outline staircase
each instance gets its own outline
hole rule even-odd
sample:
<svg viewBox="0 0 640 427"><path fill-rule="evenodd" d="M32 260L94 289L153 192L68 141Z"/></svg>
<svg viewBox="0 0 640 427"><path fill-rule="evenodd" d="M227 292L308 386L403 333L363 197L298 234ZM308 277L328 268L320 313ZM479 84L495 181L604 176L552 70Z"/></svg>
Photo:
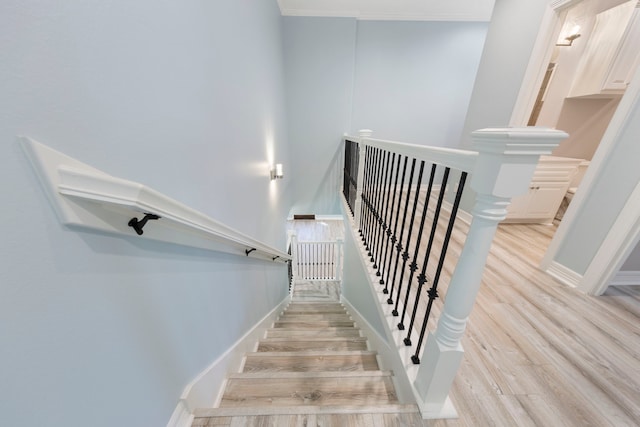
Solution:
<svg viewBox="0 0 640 427"><path fill-rule="evenodd" d="M390 372L380 370L376 352L369 350L366 340L341 304L319 295L312 295L303 288L303 297L295 292L291 303L258 344L255 352L246 354L242 372L228 377L223 395L217 408L195 410L194 426L278 426L282 425L301 426L377 426L396 425L419 426L423 423L416 406L399 404Z"/></svg>

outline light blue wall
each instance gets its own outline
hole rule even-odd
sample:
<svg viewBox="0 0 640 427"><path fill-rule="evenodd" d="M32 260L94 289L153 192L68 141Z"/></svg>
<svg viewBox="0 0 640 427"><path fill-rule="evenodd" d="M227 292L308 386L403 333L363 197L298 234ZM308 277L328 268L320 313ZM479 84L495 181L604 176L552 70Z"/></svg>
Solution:
<svg viewBox="0 0 640 427"><path fill-rule="evenodd" d="M275 1L191 0L185 2L119 1L84 1L46 2L8 0L0 3L0 191L3 199L0 214L0 424L4 426L165 426L185 385L229 347L286 296L286 267L276 264L162 244L69 230L60 225L15 137L24 134L113 175L139 181L269 244L285 248L285 218L290 206L289 179L270 183L267 164L270 159L289 164L285 112L281 18Z"/></svg>
<svg viewBox="0 0 640 427"><path fill-rule="evenodd" d="M285 17L284 22L285 68L287 87L288 125L292 151L292 168L295 179L294 213L338 214L340 209L337 196L342 184L342 136L349 129L352 101L356 20L351 18L323 18Z"/></svg>
<svg viewBox="0 0 640 427"><path fill-rule="evenodd" d="M334 195L342 186L341 160L343 147L341 140L344 133L356 134L360 128L374 129L374 137L435 146L457 146L480 58L488 23L358 21L347 18L285 18L285 49L287 84L288 122L296 182L293 213L338 214L339 207Z"/></svg>
<svg viewBox="0 0 640 427"><path fill-rule="evenodd" d="M424 145L456 147L459 141L487 30L487 23L419 22L384 21L359 21L357 34L355 80L351 134L355 134L360 129L373 129L375 138L400 141Z"/></svg>

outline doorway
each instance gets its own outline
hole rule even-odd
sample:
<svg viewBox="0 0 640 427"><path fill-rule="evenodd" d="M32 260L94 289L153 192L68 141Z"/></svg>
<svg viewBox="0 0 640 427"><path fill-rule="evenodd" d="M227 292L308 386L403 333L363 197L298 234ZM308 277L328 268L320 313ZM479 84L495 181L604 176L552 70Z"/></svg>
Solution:
<svg viewBox="0 0 640 427"><path fill-rule="evenodd" d="M553 2L557 7L550 8L540 33L518 105L514 111L512 125L533 124L563 129L573 136L555 150L554 155L582 158L587 162L592 160L588 174L576 184L582 184L573 201L575 208L564 217L541 265L543 269L568 284L579 287L589 293L600 293L605 290L596 288L609 273L611 265L620 265L634 245L629 247L637 236L631 235L621 243L615 256L584 274L555 274L554 256L563 242L571 223L575 218L582 202L581 193L588 193L597 178L602 161L610 150L614 149L618 130L625 124L626 116L640 95L637 72L630 90L625 90L635 74L627 69L626 81L618 82L614 79L608 82L609 86L586 92L584 82L577 81L579 73L594 77L594 67L605 64L605 73L610 71L612 64L637 67L639 47L635 47L636 56L625 56L623 48L609 46L604 50L612 55L605 61L593 61L593 41L602 38L602 28L622 28L623 37L628 31L626 27L611 25L611 19L619 19L625 4L629 24L638 18L637 3L617 0L584 0L576 1ZM628 220L628 229L632 228L634 221ZM640 41L640 33L635 33L634 38ZM634 93L626 95L624 102L623 94L630 91ZM610 82L619 85L612 88ZM615 114L619 106L622 111Z"/></svg>

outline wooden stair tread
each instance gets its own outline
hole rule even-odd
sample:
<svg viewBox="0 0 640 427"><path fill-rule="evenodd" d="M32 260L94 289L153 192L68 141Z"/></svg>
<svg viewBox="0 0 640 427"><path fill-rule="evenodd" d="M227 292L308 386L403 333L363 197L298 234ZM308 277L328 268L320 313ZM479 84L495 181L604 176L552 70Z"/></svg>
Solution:
<svg viewBox="0 0 640 427"><path fill-rule="evenodd" d="M279 317L277 321L288 321L292 322L299 321L307 322L314 321L354 321L349 315L345 314L334 314L336 313L318 314L314 313L312 314L284 314Z"/></svg>
<svg viewBox="0 0 640 427"><path fill-rule="evenodd" d="M243 407L207 408L196 408L194 411L195 418L240 416L265 415L277 415L281 414L285 415L308 414L346 414L381 413L419 413L419 408L415 405L391 404L378 404L373 406L361 405L332 405L320 406L316 405L294 406Z"/></svg>
<svg viewBox="0 0 640 427"><path fill-rule="evenodd" d="M341 337L360 337L360 330L356 328L344 328L324 329L302 329L280 328L267 330L266 337L269 338L305 338L309 339L314 338L328 338L332 337L336 338Z"/></svg>
<svg viewBox="0 0 640 427"><path fill-rule="evenodd" d="M377 355L377 351L363 350L354 350L350 351L310 351L304 353L304 357L308 357L339 356L358 356ZM245 357L279 357L296 356L300 356L300 352L253 352L251 353L247 353Z"/></svg>
<svg viewBox="0 0 640 427"><path fill-rule="evenodd" d="M357 337L330 337L318 339L317 340L306 338L293 338L284 337L266 338L260 339L259 343L278 342L315 342L319 341L334 342L342 342L346 341L353 342L366 342L368 338L359 336Z"/></svg>
<svg viewBox="0 0 640 427"><path fill-rule="evenodd" d="M243 372L334 372L375 371L380 370L375 352L369 352L369 354L331 354L340 352L325 352L319 355L312 352L308 353L293 352L283 353L274 353L287 355L274 357L272 352L261 352L246 357L243 368ZM368 353L366 352L341 352L344 353Z"/></svg>
<svg viewBox="0 0 640 427"><path fill-rule="evenodd" d="M298 340L284 339L280 340L275 338L273 339L267 339L259 341L257 352L284 351L297 351L301 352L323 350L367 350L367 339L361 340L354 338L325 339L311 340Z"/></svg>
<svg viewBox="0 0 640 427"><path fill-rule="evenodd" d="M301 321L281 321L279 320L274 323L274 328L285 328L289 327L302 328L313 328L340 327L355 327L355 323L352 321L325 321L327 320L305 322Z"/></svg>
<svg viewBox="0 0 640 427"><path fill-rule="evenodd" d="M390 371L378 371L362 371L340 372L264 372L242 373L230 374L227 379L239 379L243 380L260 379L280 379L331 378L361 378L390 377L394 374Z"/></svg>
<svg viewBox="0 0 640 427"><path fill-rule="evenodd" d="M388 403L398 403L391 376L375 377L354 377L334 376L327 378L307 378L307 377L263 379L243 378L232 378L227 381L220 407L241 406L255 406L259 405L272 406L321 405L332 405L351 404L374 405Z"/></svg>

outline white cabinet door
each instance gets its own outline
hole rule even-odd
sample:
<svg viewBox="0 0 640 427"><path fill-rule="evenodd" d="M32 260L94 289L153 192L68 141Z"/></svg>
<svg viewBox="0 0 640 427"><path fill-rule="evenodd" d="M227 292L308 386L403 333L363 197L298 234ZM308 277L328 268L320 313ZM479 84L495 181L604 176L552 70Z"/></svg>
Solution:
<svg viewBox="0 0 640 427"><path fill-rule="evenodd" d="M603 89L606 91L612 91L617 92L626 90L640 62L640 9L637 5L623 37L623 41L617 53L610 70L606 78Z"/></svg>
<svg viewBox="0 0 640 427"><path fill-rule="evenodd" d="M606 92L604 88L609 75L623 45L623 38L627 32L628 25L635 10L636 1L629 1L620 5L607 10L596 15L596 21L591 34L577 68L572 86L568 94L568 98L601 96Z"/></svg>
<svg viewBox="0 0 640 427"><path fill-rule="evenodd" d="M551 223L566 193L567 187L565 183L545 183L543 184L535 185L530 202L529 211L527 215L528 218L538 218Z"/></svg>

